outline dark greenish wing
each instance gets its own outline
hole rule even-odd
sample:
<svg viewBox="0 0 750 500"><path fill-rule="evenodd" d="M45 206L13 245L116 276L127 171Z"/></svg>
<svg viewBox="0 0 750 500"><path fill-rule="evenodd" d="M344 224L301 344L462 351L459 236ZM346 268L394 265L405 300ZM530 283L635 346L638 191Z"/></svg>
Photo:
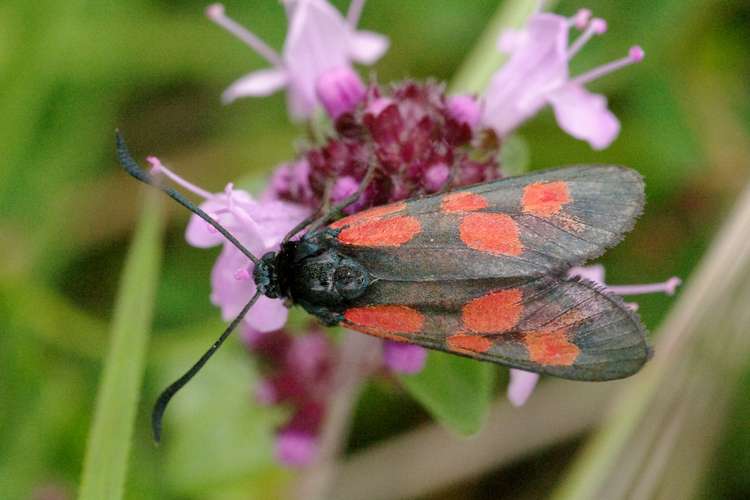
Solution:
<svg viewBox="0 0 750 500"><path fill-rule="evenodd" d="M619 298L602 292L590 282L547 276L529 280L509 279L483 279L456 281L411 282L380 280L371 285L367 293L343 312L342 326L383 338L405 342L525 370L574 380L601 381L627 377L638 371L650 356L644 328L636 315L626 307Z"/></svg>
<svg viewBox="0 0 750 500"><path fill-rule="evenodd" d="M489 277L526 277L561 272L570 267L596 257L620 241L642 211L644 200L644 187L641 175L622 166L576 166L544 171L477 185L454 192L379 207L339 220L330 227L339 230L340 251L362 262L376 278L416 281L467 279Z"/></svg>

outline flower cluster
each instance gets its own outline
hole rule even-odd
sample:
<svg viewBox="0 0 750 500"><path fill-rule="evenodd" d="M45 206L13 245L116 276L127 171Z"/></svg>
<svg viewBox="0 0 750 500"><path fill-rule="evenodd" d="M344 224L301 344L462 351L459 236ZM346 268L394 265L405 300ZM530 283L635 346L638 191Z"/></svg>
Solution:
<svg viewBox="0 0 750 500"><path fill-rule="evenodd" d="M590 93L584 86L594 80L628 65L643 60L644 51L638 46L631 47L627 56L599 67L573 78L569 74L569 62L586 44L594 36L607 32L607 22L599 18L592 18L590 10L582 9L574 16L569 18L549 13L536 13L529 21L524 29L505 31L498 41L498 49L510 55L508 61L493 77L485 96L482 121L495 129L500 136L505 136L546 105L552 105L558 123L562 129L574 137L587 141L594 149L603 149L609 146L620 132L619 120L608 110L606 98L601 95ZM583 31L573 43L569 43L570 31L574 27Z"/></svg>
<svg viewBox="0 0 750 500"><path fill-rule="evenodd" d="M284 404L291 409L291 417L278 430L276 445L276 456L280 463L293 467L303 466L311 462L318 452L318 435L324 414L328 397L332 388L332 370L336 360L336 349L324 332L312 325L303 335L292 335L286 331L261 332L249 327L244 328L243 338L251 353L261 362L265 378L256 388L255 398L258 403L266 405Z"/></svg>
<svg viewBox="0 0 750 500"><path fill-rule="evenodd" d="M363 82L356 72L353 63L373 64L388 49L388 40L382 35L356 29L365 0L353 0L345 17L325 0L282 0L290 24L282 53L277 53L257 36L227 16L221 4L211 5L206 15L261 55L272 67L248 74L230 86L222 96L226 103L245 96L265 96L285 87L290 117L315 123L318 110L324 110L332 125L325 138L309 145L296 159L277 168L259 201L229 184L223 193L211 194L176 176L156 159L151 160L154 173L160 172L205 200L200 207L219 220L256 256L277 249L285 233L324 203L335 203L356 193L368 170L373 176L358 200L347 208L348 212L502 177L499 153L506 138L548 104L552 108L560 128L598 150L608 147L619 133L619 121L607 107L607 99L584 88L591 81L644 58L641 48L631 47L627 56L571 78L568 63L594 36L606 33L607 23L583 9L570 18L540 11L534 14L523 29L507 31L498 39L498 49L509 56L482 95L447 95L443 83L407 81L390 85ZM288 315L282 301L262 297L244 320L245 338L250 350L265 362L266 380L256 389L257 400L267 404L286 404L293 408L292 418L278 431L277 451L280 462L297 467L306 464L316 455L317 441L337 360L337 349L318 328L294 337L282 329ZM187 226L187 242L198 247L224 245L212 273L212 302L221 308L224 319L232 318L255 292L251 261L195 215ZM425 350L416 346L384 342L382 362L394 372L418 373L425 363ZM638 288L609 287L603 283L603 268L575 268L570 273L590 278L614 293L673 292L676 281ZM513 369L507 395L514 405L524 404L539 376ZM571 31L580 32L571 43Z"/></svg>
<svg viewBox="0 0 750 500"><path fill-rule="evenodd" d="M230 86L223 95L223 100L228 103L240 97L253 96L266 96L282 88L287 88L289 114L296 120L311 117L317 106L316 87L318 80L329 71L337 71L351 67L352 62L371 64L378 60L388 48L388 39L376 33L355 30L364 0L353 0L346 19L325 0L283 0L287 13L289 29L283 53L279 55L254 34L227 16L221 3L209 6L206 12L208 17L241 40L270 63L272 68L251 73L243 77Z"/></svg>
<svg viewBox="0 0 750 500"><path fill-rule="evenodd" d="M351 213L366 208L455 187L497 179L501 175L498 157L500 146L493 131L477 127L478 104L469 98L451 99L446 96L443 87L434 83L417 83L409 81L384 89L374 84L361 94L361 99L335 119L336 134L328 139L324 145L307 150L300 162L280 168L271 181L269 197L318 207L328 192L333 203L355 193L369 166L375 165L373 177L357 202L347 209Z"/></svg>
<svg viewBox="0 0 750 500"><path fill-rule="evenodd" d="M260 203L245 191L235 189L230 182L222 193L210 193L185 180L164 166L157 157L148 157L152 175L164 175L187 190L204 199L199 208L217 220L235 236L245 247L256 255L262 255L269 251L277 250L284 235L309 214L310 210L301 205L278 201ZM222 244L222 250L212 271L211 279L212 291L210 296L212 303L220 308L224 321L231 321L257 291L252 276L252 265L241 251L227 241L212 227L194 214L188 224L185 236L190 245L201 248L208 248ZM272 331L281 328L286 322L288 311L282 301L261 296L250 314L245 317L245 322L251 327L261 331Z"/></svg>

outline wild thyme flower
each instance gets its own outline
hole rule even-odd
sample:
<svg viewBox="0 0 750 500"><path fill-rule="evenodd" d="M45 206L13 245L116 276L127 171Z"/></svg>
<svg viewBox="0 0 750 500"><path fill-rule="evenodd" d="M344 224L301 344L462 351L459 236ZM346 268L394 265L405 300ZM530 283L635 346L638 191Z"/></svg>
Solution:
<svg viewBox="0 0 750 500"><path fill-rule="evenodd" d="M416 345L389 341L383 341L383 359L384 365L394 373L408 374L412 374L421 372L426 362L427 352L424 348Z"/></svg>
<svg viewBox="0 0 750 500"><path fill-rule="evenodd" d="M507 30L499 39L498 49L511 57L493 77L484 96L482 119L484 125L493 127L499 136L505 137L546 105L552 105L559 126L573 137L586 141L595 149L605 149L619 135L620 125L616 117L608 110L606 97L586 91L585 85L605 75L643 59L644 53L640 47L634 45L624 58L609 63L572 78L569 73L569 62L586 44L591 38L606 32L608 24L601 18L591 18L589 10L581 10L575 16L568 18L550 13L541 12L534 15L522 30ZM570 44L569 33L573 26L584 31Z"/></svg>
<svg viewBox="0 0 750 500"><path fill-rule="evenodd" d="M655 293L663 293L670 296L674 295L682 282L680 278L674 276L663 282L657 283L630 285L610 285L605 282L605 269L603 265L598 264L587 266L579 266L571 268L568 272L568 276L582 278L595 283L609 292L620 296L639 295ZM635 302L626 304L633 310L637 310L638 306Z"/></svg>
<svg viewBox="0 0 750 500"><path fill-rule="evenodd" d="M332 371L336 361L336 347L317 326L309 326L302 335L292 335L284 330L272 332L261 332L247 327L242 334L249 349L261 363L261 371L265 377L256 388L256 401L263 405L280 404L290 409L290 417L277 429L276 456L280 463L292 467L299 467L309 464L317 455L319 433L328 399L332 392Z"/></svg>
<svg viewBox="0 0 750 500"><path fill-rule="evenodd" d="M351 111L334 114L336 134L330 137L323 146L307 150L298 164L282 166L274 175L267 197L273 199L282 199L316 207L328 192L333 203L355 192L370 165L376 165L374 177L358 202L348 208L347 212L352 213L365 208L451 188L501 178L498 158L500 146L492 130L477 128L478 104L471 97L447 98L443 86L432 82L422 83L408 81L386 88L372 84Z"/></svg>
<svg viewBox="0 0 750 500"><path fill-rule="evenodd" d="M210 193L190 183L168 169L155 157L149 157L148 161L152 165L151 174L166 176L179 185L205 200L199 207L214 217L236 237L247 248L257 256L272 250L277 250L284 235L309 214L309 208L283 201L256 202L247 192L235 189L230 182L223 193ZM221 308L222 316L225 321L232 320L257 291L252 276L252 265L246 256L233 245L228 243L216 230L194 214L188 224L185 235L188 243L196 247L205 248L223 244L222 250L214 266L211 276L212 289L210 298L213 304ZM247 324L260 331L271 331L281 328L286 321L288 311L282 300L261 297L244 319Z"/></svg>
<svg viewBox="0 0 750 500"><path fill-rule="evenodd" d="M282 55L278 54L258 37L225 14L222 4L212 4L206 12L209 18L241 40L270 63L272 68L252 72L233 83L223 94L224 102L229 103L240 97L269 95L283 88L287 89L289 114L295 119L310 118L318 104L316 89L320 78L326 78L329 84L340 75L351 78L351 63L374 64L388 49L388 40L381 35L366 31L356 31L356 25L365 0L353 0L346 19L325 0L284 0L289 25Z"/></svg>

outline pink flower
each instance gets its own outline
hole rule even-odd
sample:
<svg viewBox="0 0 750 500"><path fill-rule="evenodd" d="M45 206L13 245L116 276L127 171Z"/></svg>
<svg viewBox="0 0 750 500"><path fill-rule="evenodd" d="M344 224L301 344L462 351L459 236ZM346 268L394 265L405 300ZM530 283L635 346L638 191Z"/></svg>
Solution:
<svg viewBox="0 0 750 500"><path fill-rule="evenodd" d="M351 68L345 67L331 69L324 73L318 78L316 86L316 93L318 98L325 108L328 113L334 120L339 118L342 114L352 112L360 102L364 99L366 92L366 88L358 76Z"/></svg>
<svg viewBox="0 0 750 500"><path fill-rule="evenodd" d="M456 95L448 98L447 103L448 112L458 122L467 124L473 129L479 124L481 117L481 107L479 102L474 97L467 95Z"/></svg>
<svg viewBox="0 0 750 500"><path fill-rule="evenodd" d="M318 453L318 438L310 433L290 429L279 433L276 440L276 458L281 464L294 468L303 467L311 463Z"/></svg>
<svg viewBox="0 0 750 500"><path fill-rule="evenodd" d="M407 374L419 373L424 367L426 361L427 353L426 349L416 345L389 341L383 341L383 360L386 366L392 371L396 373Z"/></svg>
<svg viewBox="0 0 750 500"><path fill-rule="evenodd" d="M271 64L272 68L252 72L233 83L223 94L223 101L231 102L240 97L253 96L267 96L283 88L287 89L289 112L294 119L307 118L313 113L319 101L315 90L320 78L333 70L346 75L347 81L343 88L352 89L350 75L340 72L351 68L352 61L371 65L384 54L388 47L388 39L375 33L355 29L365 0L352 0L346 19L325 0L285 0L289 26L283 51L281 56L252 33L225 15L222 4L211 5L207 10L208 17L244 42ZM326 85L332 83L330 74Z"/></svg>
<svg viewBox="0 0 750 500"><path fill-rule="evenodd" d="M234 235L246 248L259 257L270 251L277 250L284 235L309 214L310 210L297 204L281 201L257 202L248 193L233 188L232 184L228 184L224 192L212 194L186 181L169 170L155 156L148 159L152 166L152 174L162 174L193 193L205 199L200 208L216 219ZM255 293L256 289L252 276L253 266L247 257L232 244L224 241L222 236L198 216L192 215L186 230L186 239L190 245L203 248L224 244L211 275L212 290L211 301L221 309L223 319L230 322ZM246 315L244 321L255 329L261 331L270 331L280 329L286 321L288 312L282 301L263 296L259 298L252 310Z"/></svg>
<svg viewBox="0 0 750 500"><path fill-rule="evenodd" d="M510 379L507 390L507 397L513 406L519 407L524 405L534 390L539 379L539 374L517 369L510 369Z"/></svg>
<svg viewBox="0 0 750 500"><path fill-rule="evenodd" d="M338 356L335 345L317 326L311 325L302 334L293 335L285 330L270 332L260 332L250 327L244 329L243 336L249 349L260 362L261 371L264 377L255 388L255 400L262 405L282 405L290 411L289 418L277 428L276 443L276 457L280 463L289 467L299 467L309 464L317 455L319 436L328 401L333 391L332 373Z"/></svg>
<svg viewBox="0 0 750 500"><path fill-rule="evenodd" d="M261 196L261 201L282 200L287 200L304 205L312 207L317 207L319 203L317 196L310 184L310 166L306 159L302 159L297 161L279 166L273 173L268 186Z"/></svg>
<svg viewBox="0 0 750 500"><path fill-rule="evenodd" d="M605 269L603 265L599 264L573 267L568 271L568 277L579 277L593 282L605 288L608 292L623 296L628 295L638 295L654 293L663 293L670 296L674 295L682 282L680 278L674 276L661 283L656 283L629 285L610 285L605 282Z"/></svg>
<svg viewBox="0 0 750 500"><path fill-rule="evenodd" d="M508 30L500 37L498 45L500 50L509 54L509 60L493 77L484 97L483 124L494 128L498 135L506 136L548 104L552 106L559 126L573 137L586 141L595 149L607 148L619 133L620 125L616 117L608 110L606 97L587 91L584 85L618 69L642 60L644 56L643 50L637 46L632 47L626 57L609 63L573 78L569 74L569 62L593 36L605 33L608 25L602 18L590 19L590 11L582 10L571 19L549 13L536 13L522 31ZM569 31L573 27L585 30L573 43L569 45Z"/></svg>

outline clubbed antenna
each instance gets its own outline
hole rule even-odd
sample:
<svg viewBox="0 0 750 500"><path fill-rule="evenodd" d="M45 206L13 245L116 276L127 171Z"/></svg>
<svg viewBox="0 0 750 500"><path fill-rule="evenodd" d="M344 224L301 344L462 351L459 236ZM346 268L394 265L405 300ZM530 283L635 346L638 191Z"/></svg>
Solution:
<svg viewBox="0 0 750 500"><path fill-rule="evenodd" d="M229 336L236 328L257 300L261 294L259 290L244 307L238 315L214 343L189 370L169 386L161 393L154 406L152 413L152 428L155 441L158 445L161 439L162 423L164 413L169 402L175 394L195 376Z"/></svg>
<svg viewBox="0 0 750 500"><path fill-rule="evenodd" d="M116 149L119 162L123 169L133 177L142 182L152 186L160 190L193 213L200 217L212 226L256 265L259 263L259 259L243 245L225 228L218 222L197 206L184 197L181 193L170 187L163 186L155 180L152 176L139 166L130 153L124 139L120 133L116 130Z"/></svg>
<svg viewBox="0 0 750 500"><path fill-rule="evenodd" d="M224 227L175 189L161 185L146 171L139 166L130 153L122 135L116 130L116 149L119 163L126 172L138 180L162 191L193 213L200 217L212 226L254 263L258 264L259 260L247 249ZM196 375L236 328L261 295L261 291L258 291L214 343L188 371L164 390L156 401L152 414L152 428L155 441L159 443L161 438L162 422L166 408L172 397Z"/></svg>

